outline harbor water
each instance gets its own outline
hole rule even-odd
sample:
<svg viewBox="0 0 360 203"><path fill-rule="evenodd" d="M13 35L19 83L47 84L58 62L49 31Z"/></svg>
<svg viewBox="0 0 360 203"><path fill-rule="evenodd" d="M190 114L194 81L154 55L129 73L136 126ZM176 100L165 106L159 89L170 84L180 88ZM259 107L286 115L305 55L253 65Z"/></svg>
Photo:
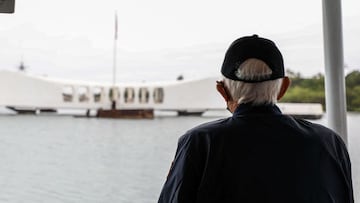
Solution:
<svg viewBox="0 0 360 203"><path fill-rule="evenodd" d="M42 202L53 203L61 202L78 203L110 203L114 202L127 203L147 203L156 202L173 158L177 145L177 139L188 129L201 123L221 118L217 116L195 117L178 117L168 116L158 117L153 120L117 120L111 119L77 118L69 116L14 116L2 115L0 119L0 203L13 203L21 202L34 203ZM352 164L354 192L356 200L360 202L360 114L348 113L349 148ZM326 117L313 122L326 124Z"/></svg>

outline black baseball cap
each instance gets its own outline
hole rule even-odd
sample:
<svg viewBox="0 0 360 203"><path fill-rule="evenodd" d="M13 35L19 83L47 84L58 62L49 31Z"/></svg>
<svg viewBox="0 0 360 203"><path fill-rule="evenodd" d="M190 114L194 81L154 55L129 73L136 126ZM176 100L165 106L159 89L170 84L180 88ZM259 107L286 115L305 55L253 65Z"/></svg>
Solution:
<svg viewBox="0 0 360 203"><path fill-rule="evenodd" d="M226 52L224 61L221 69L221 73L226 77L233 80L237 81L241 81L250 83L254 83L277 79L284 77L284 66L282 54L276 46L275 43L268 39L262 38L257 35L252 35L239 38L232 43ZM267 64L272 71L272 73L269 77L252 79L243 79L236 76L236 72L240 65L245 61L251 58L258 59L262 61Z"/></svg>

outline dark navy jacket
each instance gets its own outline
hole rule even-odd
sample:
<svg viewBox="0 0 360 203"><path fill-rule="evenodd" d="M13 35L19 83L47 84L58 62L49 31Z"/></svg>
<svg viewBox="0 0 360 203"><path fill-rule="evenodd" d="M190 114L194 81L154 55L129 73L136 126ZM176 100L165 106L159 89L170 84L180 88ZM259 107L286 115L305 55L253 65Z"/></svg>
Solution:
<svg viewBox="0 0 360 203"><path fill-rule="evenodd" d="M159 199L158 203L253 203L257 202L262 203L272 202L281 203L307 202L322 203L343 203L354 202L353 197L350 160L344 143L337 134L325 127L303 120L283 115L276 105L251 106L243 103L237 108L232 117L204 124L189 131L179 139L176 155Z"/></svg>

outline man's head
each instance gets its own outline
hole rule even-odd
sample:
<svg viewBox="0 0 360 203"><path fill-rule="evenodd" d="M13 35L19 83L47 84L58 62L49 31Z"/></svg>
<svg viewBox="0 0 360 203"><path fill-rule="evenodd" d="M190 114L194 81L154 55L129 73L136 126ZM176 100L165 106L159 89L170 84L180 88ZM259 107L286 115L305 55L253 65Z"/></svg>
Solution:
<svg viewBox="0 0 360 203"><path fill-rule="evenodd" d="M224 81L217 86L218 91L221 93L231 111L235 110L236 106L241 103L250 103L254 105L267 104L272 104L274 103L283 96L290 82L288 78L284 76L284 67L282 55L279 50L273 42L267 39L258 37L256 34L252 36L242 37L233 42L227 51L224 60L221 71L224 77Z"/></svg>

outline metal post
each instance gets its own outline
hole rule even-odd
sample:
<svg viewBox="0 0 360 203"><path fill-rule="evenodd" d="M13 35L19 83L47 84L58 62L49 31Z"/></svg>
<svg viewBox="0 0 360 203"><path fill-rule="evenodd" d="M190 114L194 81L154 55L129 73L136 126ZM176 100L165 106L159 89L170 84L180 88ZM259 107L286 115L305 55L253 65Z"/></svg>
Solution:
<svg viewBox="0 0 360 203"><path fill-rule="evenodd" d="M340 135L345 143L347 144L347 132L346 109L345 84L344 73L343 45L342 40L342 28L341 5L341 0L322 0L323 12L323 24L324 46L325 68L325 79L326 101L326 109L328 117L328 126Z"/></svg>

